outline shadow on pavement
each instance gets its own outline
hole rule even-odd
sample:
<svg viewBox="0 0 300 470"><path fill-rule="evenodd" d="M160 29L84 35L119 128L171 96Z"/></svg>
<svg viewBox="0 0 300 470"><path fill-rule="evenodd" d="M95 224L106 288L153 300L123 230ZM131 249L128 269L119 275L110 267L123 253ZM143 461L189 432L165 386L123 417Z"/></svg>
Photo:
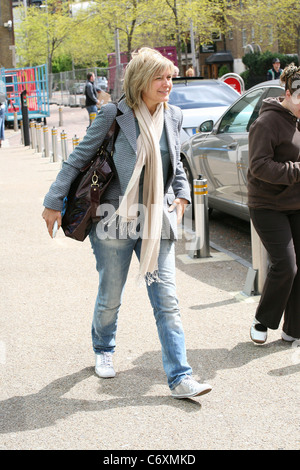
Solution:
<svg viewBox="0 0 300 470"><path fill-rule="evenodd" d="M102 380L95 376L94 367L87 367L75 373L57 379L36 393L23 396L15 396L0 402L0 430L1 434L37 429L53 426L57 420L65 419L78 412L99 411L104 411L116 408L154 406L166 405L181 409L181 411L188 413L198 412L201 408L200 399L175 400L167 391L165 396L150 395L149 392L154 385L166 383L162 370L157 367L161 365L161 356L159 351L146 352L133 363L135 367L118 373L115 379ZM258 347L254 346L251 342L239 343L231 350L224 349L206 350L188 350L188 358L196 376L203 376L207 382L216 375L217 370L239 368L254 360L291 347L280 340ZM67 398L63 396L79 383L92 377L99 381L99 400L88 400ZM269 371L270 375L287 375L299 372L300 365L299 363L282 370ZM100 398L105 395L112 395L112 399Z"/></svg>

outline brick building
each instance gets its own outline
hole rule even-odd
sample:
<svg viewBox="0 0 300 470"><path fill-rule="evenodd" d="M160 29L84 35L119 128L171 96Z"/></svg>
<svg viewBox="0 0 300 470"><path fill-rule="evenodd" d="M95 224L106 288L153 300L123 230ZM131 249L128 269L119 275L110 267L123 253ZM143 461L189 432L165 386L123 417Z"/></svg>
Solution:
<svg viewBox="0 0 300 470"><path fill-rule="evenodd" d="M200 69L200 74L206 78L218 78L218 72L221 66L225 65L230 72L241 73L245 68L242 62L242 57L249 52L261 52L267 50L274 52L278 52L279 48L278 39L276 35L276 28L270 24L268 27L268 33L262 41L254 37L253 29L249 26L244 28L234 28L225 36L222 34L214 36L211 44L200 47L200 55L199 59Z"/></svg>
<svg viewBox="0 0 300 470"><path fill-rule="evenodd" d="M15 67L15 43L14 36L13 21L12 0L0 0L0 67L10 68Z"/></svg>

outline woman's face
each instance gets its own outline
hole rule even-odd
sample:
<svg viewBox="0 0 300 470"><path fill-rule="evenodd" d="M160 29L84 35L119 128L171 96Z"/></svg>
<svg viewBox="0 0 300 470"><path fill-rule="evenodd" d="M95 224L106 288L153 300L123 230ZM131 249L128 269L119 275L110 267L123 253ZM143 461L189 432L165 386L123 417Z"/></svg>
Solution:
<svg viewBox="0 0 300 470"><path fill-rule="evenodd" d="M288 109L298 118L300 118L300 89L295 90L292 95L289 91L286 91L286 94L285 99Z"/></svg>
<svg viewBox="0 0 300 470"><path fill-rule="evenodd" d="M152 81L148 90L142 92L142 98L151 113L154 113L158 104L161 103L167 102L169 98L169 95L172 89L172 75L168 69L160 74L155 75Z"/></svg>

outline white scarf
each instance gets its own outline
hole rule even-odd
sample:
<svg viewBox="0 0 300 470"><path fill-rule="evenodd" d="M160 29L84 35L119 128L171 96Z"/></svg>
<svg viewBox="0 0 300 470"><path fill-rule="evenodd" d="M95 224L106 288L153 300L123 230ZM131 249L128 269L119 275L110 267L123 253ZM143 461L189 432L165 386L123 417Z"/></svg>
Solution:
<svg viewBox="0 0 300 470"><path fill-rule="evenodd" d="M115 215L119 215L120 219L120 224L130 222L137 219L137 214L130 215L130 209L133 205L138 204L139 188L139 181L143 167L145 167L143 186L143 204L147 209L144 220L142 245L141 250L139 274L150 284L154 281L159 281L158 272L158 258L160 246L163 212L163 200L164 190L163 175L161 155L159 142L161 137L164 123L164 107L162 103L158 105L155 112L152 116L143 100L142 104L134 111L139 124L140 134L137 140L137 158L134 170L123 197L120 205Z"/></svg>

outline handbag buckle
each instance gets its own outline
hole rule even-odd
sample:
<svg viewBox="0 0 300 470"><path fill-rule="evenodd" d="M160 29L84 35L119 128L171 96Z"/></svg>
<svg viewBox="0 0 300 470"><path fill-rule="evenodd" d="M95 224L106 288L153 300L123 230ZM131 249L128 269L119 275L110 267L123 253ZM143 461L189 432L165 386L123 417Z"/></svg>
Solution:
<svg viewBox="0 0 300 470"><path fill-rule="evenodd" d="M97 186L99 187L98 181L99 179L95 171L94 172L92 176L92 182L91 186Z"/></svg>

